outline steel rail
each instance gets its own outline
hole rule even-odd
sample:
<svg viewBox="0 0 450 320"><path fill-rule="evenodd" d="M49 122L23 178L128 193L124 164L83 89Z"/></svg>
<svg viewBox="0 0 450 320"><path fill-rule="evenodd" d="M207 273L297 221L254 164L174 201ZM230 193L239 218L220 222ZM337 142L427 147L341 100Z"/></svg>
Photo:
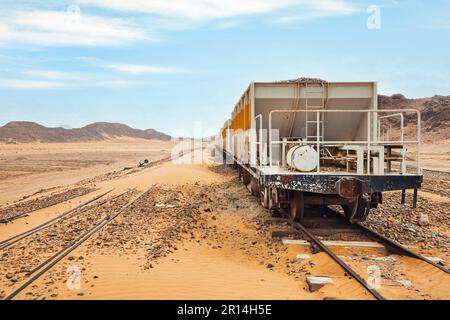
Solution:
<svg viewBox="0 0 450 320"><path fill-rule="evenodd" d="M384 245L387 249L400 255L407 256L421 260L428 263L437 268L449 274L450 274L450 270L428 259L422 255L416 252L393 240L388 238L381 234L363 225L359 222L352 225L359 229L369 237L378 242ZM343 216L339 212L329 208L326 209L340 218L344 220Z"/></svg>
<svg viewBox="0 0 450 320"><path fill-rule="evenodd" d="M398 243L382 235L371 229L364 226L357 222L356 225L365 232L369 234L369 237L373 238L387 247L390 251L399 253L400 255L407 256L418 259L424 261L441 270L449 274L450 274L450 270L430 260L418 253L413 251Z"/></svg>
<svg viewBox="0 0 450 320"><path fill-rule="evenodd" d="M98 190L96 190L82 195L81 196L77 195L68 198L64 200L54 204L47 205L41 208L29 211L24 212L8 218L4 218L0 219L0 223L8 223L16 220L23 216L45 209L58 205L63 203L83 196L94 192ZM2 208L2 210L8 209L11 206L6 207Z"/></svg>
<svg viewBox="0 0 450 320"><path fill-rule="evenodd" d="M106 216L97 224L84 233L71 243L56 254L45 261L40 265L32 270L35 272L40 269L40 271L27 281L3 299L4 300L10 300L17 296L21 292L38 279L49 270L69 254L94 235L94 234L121 214L149 191L153 186L144 191L140 194L134 199L130 201L120 209L117 213L112 216Z"/></svg>
<svg viewBox="0 0 450 320"><path fill-rule="evenodd" d="M81 196L75 196L70 198L69 198L60 202L46 206L36 210L30 211L25 212L15 216L8 218L0 219L0 223L7 223L15 220L25 215L54 206L68 201L71 200L75 199ZM149 168L160 164L168 161L172 158L169 155L168 157L157 160L151 162L142 168ZM11 206L10 204L9 206L5 206L1 208L0 209L0 210L4 210ZM0 246L1 244L3 242L0 242ZM21 203L23 202L19 202L17 203Z"/></svg>
<svg viewBox="0 0 450 320"><path fill-rule="evenodd" d="M45 265L46 267L39 272L22 285L7 296L2 300L11 300L30 285L42 276L46 272L49 270L60 261L84 242L88 239L94 234L93 230L98 230L98 227L108 220L105 217L101 222L90 229L84 234L78 238L77 237L78 242L74 242L69 245L59 252L58 253L57 258L53 257L53 261L49 259L42 263L39 267L34 270L42 269Z"/></svg>
<svg viewBox="0 0 450 320"><path fill-rule="evenodd" d="M51 223L70 214L84 206L108 194L115 189L111 189L111 190L88 201L79 205L76 207L66 212L61 215L42 224L22 233L0 242L0 250L2 250L33 234L59 222ZM168 157L153 161L148 164L143 168L150 168L161 164L170 160L172 156L168 156ZM96 205L97 206L101 205L106 202L112 200L121 196L127 192L123 192L123 193L110 199L104 201ZM20 239L16 239L20 237Z"/></svg>
<svg viewBox="0 0 450 320"><path fill-rule="evenodd" d="M40 193L47 197L52 195L53 194L49 192L55 192L53 193L61 194L68 191L71 191L71 188L67 186L62 186L64 187L58 187L50 188L41 192ZM25 203L28 201L33 200L33 196L38 194L39 193L35 193L35 194L23 199L18 200L8 204L4 204L0 206L0 211L3 210L7 209L13 206L20 205ZM92 191L87 193L87 194L95 192L96 190ZM64 200L67 201L72 199L67 199L69 200ZM80 197L78 196L73 196L76 197Z"/></svg>
<svg viewBox="0 0 450 320"><path fill-rule="evenodd" d="M130 201L119 210L118 212L111 216L108 215L97 224L81 235L64 248L54 255L29 272L27 275L30 275L39 270L41 270L30 279L3 299L1 300L11 300L15 297L49 270L69 254L94 235L98 231L106 225L115 219L143 196L149 192L153 187L153 185L139 194L136 198ZM151 163L145 167L152 167L168 161L172 158L170 156ZM204 149L203 147L198 149Z"/></svg>
<svg viewBox="0 0 450 320"><path fill-rule="evenodd" d="M5 245L0 247L0 251L4 249L9 248L18 242L40 231L44 230L49 227L62 222L73 218L76 217L87 210L93 209L98 207L106 203L114 200L126 194L126 192L124 192L120 194L109 199L106 199L92 206L88 207L83 211L78 212L71 216L67 217L68 216L63 216L57 217L58 221L54 221L53 223L47 224L48 222L43 225L37 227L22 234L23 236L18 239L17 239L10 243L5 244ZM51 219L54 220L56 219ZM40 227L42 228L37 228Z"/></svg>
<svg viewBox="0 0 450 320"><path fill-rule="evenodd" d="M287 216L285 216L290 225L301 232L311 243L316 245L324 252L329 256L351 276L357 281L378 300L385 300L385 298L377 291L373 288L362 278L348 265L334 253L319 239L314 235L309 232L304 226L299 223L291 221Z"/></svg>
<svg viewBox="0 0 450 320"><path fill-rule="evenodd" d="M26 238L31 235L35 233L62 221L66 219L68 215L101 198L113 191L112 189L91 199L60 215L33 228L22 233L0 242L0 250L6 249L21 240ZM103 204L108 201L112 200L117 197L106 200L94 206L94 207L99 206ZM124 194L118 195L120 196Z"/></svg>

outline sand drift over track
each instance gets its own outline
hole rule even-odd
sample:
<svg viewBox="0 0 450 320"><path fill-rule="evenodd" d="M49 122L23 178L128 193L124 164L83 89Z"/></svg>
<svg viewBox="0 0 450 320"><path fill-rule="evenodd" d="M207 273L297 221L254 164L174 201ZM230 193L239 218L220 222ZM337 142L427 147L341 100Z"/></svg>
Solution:
<svg viewBox="0 0 450 320"><path fill-rule="evenodd" d="M323 252L318 253L308 245L285 244L279 237L292 230L272 221L274 218L242 184L235 170L223 165L205 164L175 164L171 162L155 161L147 167L119 171L85 180L86 184L99 190L81 197L84 202L113 189L111 192L71 213L67 218L29 236L0 251L0 297L5 298L44 270L42 274L20 292L13 299L373 299L372 295L347 274ZM366 267L374 265L380 267L382 288L378 291L387 299L431 299L448 298L446 274L429 264L388 252L379 247L333 247L335 253L367 281ZM442 197L430 192L425 207L421 206L422 192L417 210L395 205L399 200L396 194L385 198L386 212L381 216L379 232L404 234L403 224L430 235L433 230L446 230L437 216L430 214L431 226L417 226L413 215L442 205ZM400 238L402 243L425 255L438 257L448 260L448 252L437 243L447 239L441 232L435 242L418 242L411 238ZM0 226L6 232L10 229L23 232L33 227L33 215ZM332 278L333 282L312 290L308 285L308 276L325 276ZM338 241L359 240L346 233L333 235L322 240L332 239ZM34 273L37 267L57 254L62 258L53 265L57 258ZM408 215L412 219L395 222L397 215ZM79 237L86 234L84 241L71 250ZM389 223L398 227L384 228ZM74 200L73 207L82 200Z"/></svg>
<svg viewBox="0 0 450 320"><path fill-rule="evenodd" d="M0 223L5 223L13 221L21 217L31 213L38 210L52 206L59 203L64 202L89 193L95 190L92 188L76 188L61 192L55 192L49 195L35 198L35 199L19 202L12 205L6 206L0 209Z"/></svg>

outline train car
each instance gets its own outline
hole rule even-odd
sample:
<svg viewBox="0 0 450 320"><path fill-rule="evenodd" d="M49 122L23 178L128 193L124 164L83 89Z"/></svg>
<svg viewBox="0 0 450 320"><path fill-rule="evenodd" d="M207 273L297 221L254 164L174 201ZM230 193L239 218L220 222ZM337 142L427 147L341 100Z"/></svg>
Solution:
<svg viewBox="0 0 450 320"><path fill-rule="evenodd" d="M402 202L406 189L414 189L413 206L417 203L417 189L421 187L422 175L420 164L420 112L413 109L399 109L379 110L377 102L377 82L328 82L320 79L300 78L299 79L277 82L252 82L242 95L232 111L231 118L225 122L219 135L219 145L223 152L224 159L237 167L243 182L256 195L260 197L262 205L269 209L288 209L293 220L300 221L305 217L305 206L341 205L346 218L352 223L365 220L370 210L382 202L382 191L402 190ZM408 122L407 135L405 119L406 115L414 119L414 123Z"/></svg>

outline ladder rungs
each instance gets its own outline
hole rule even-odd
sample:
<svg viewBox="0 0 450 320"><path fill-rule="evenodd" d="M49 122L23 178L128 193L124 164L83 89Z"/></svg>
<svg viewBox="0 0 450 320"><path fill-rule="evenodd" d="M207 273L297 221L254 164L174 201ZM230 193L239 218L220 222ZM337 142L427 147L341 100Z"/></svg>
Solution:
<svg viewBox="0 0 450 320"><path fill-rule="evenodd" d="M323 106L306 106L306 109L323 109Z"/></svg>
<svg viewBox="0 0 450 320"><path fill-rule="evenodd" d="M307 121L307 123L313 123L317 124L317 122L318 121ZM318 123L321 124L319 123L324 123L324 121L320 121Z"/></svg>

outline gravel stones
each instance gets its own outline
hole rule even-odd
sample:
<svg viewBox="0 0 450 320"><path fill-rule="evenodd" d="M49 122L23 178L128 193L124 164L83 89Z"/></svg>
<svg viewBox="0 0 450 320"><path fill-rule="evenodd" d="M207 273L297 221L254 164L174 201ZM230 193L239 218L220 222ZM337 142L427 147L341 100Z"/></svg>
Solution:
<svg viewBox="0 0 450 320"><path fill-rule="evenodd" d="M6 223L26 214L31 212L55 205L59 203L67 201L87 194L96 190L94 188L86 187L78 187L72 189L61 192L56 192L52 193L47 196L40 197L30 200L22 202L17 203L0 209L0 222Z"/></svg>
<svg viewBox="0 0 450 320"><path fill-rule="evenodd" d="M376 209L372 209L364 225L382 234L391 239L406 245L412 245L419 244L423 249L430 248L437 248L447 252L450 247L450 238L446 235L450 227L450 217L449 212L450 200L441 202L435 201L431 201L427 198L421 197L419 191L419 199L417 209L412 209L410 205L412 202L412 193L407 193L405 206L400 203L401 193L399 190L394 192L385 192L383 195L383 204ZM450 176L444 174L440 177L441 185L449 189L444 190L440 189L435 191L434 180L429 177L429 173L425 171L425 176L423 188L439 195L443 192L450 195ZM444 180L447 176L449 181Z"/></svg>

